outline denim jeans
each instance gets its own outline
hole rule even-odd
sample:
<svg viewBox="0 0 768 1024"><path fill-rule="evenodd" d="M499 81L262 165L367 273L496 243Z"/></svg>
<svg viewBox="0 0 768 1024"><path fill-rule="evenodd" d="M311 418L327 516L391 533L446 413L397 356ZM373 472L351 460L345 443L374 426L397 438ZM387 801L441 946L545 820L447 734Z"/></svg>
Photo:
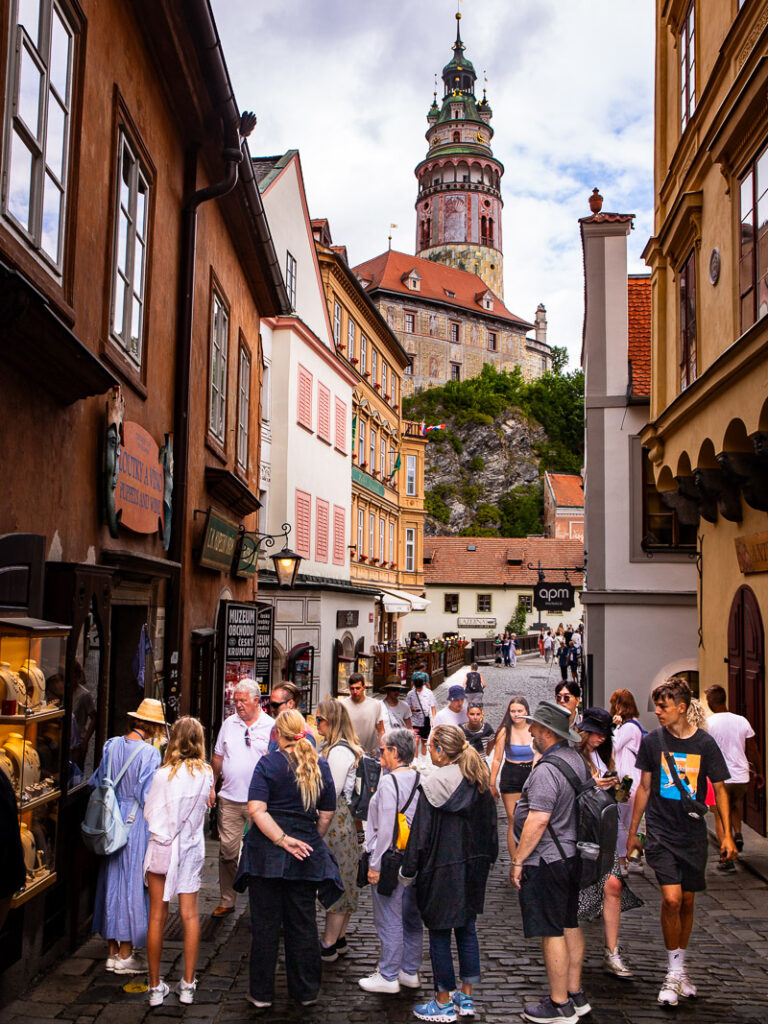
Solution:
<svg viewBox="0 0 768 1024"><path fill-rule="evenodd" d="M430 951L435 990L452 992L457 988L451 948L451 929L437 930L429 929ZM474 984L479 981L481 973L480 968L479 947L474 918L463 926L453 929L455 935L459 961L459 973L461 981L468 984Z"/></svg>
<svg viewBox="0 0 768 1024"><path fill-rule="evenodd" d="M415 887L399 884L391 896L379 895L374 885L371 889L374 922L381 944L381 952L379 960L379 972L386 980L396 980L401 970L409 975L419 972L422 960L423 926L416 900Z"/></svg>

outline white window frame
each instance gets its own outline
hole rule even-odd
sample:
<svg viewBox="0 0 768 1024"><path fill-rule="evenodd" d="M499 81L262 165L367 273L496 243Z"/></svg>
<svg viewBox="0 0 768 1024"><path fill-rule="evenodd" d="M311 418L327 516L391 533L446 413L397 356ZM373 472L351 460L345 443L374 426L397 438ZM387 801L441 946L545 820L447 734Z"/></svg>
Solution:
<svg viewBox="0 0 768 1024"><path fill-rule="evenodd" d="M226 440L227 386L229 329L229 313L218 291L214 288L211 306L209 398L208 433L224 448Z"/></svg>
<svg viewBox="0 0 768 1024"><path fill-rule="evenodd" d="M365 455L366 451L365 442L366 435L365 422L358 417L359 448L358 460L361 465L365 460Z"/></svg>
<svg viewBox="0 0 768 1024"><path fill-rule="evenodd" d="M65 243L64 234L67 210L74 58L75 29L64 8L55 0L39 0L40 19L35 32L37 46L26 26L18 24L18 3L9 42L9 66L4 133L2 204L3 215L59 280L62 275ZM10 192L13 182L13 158L16 145L29 155L26 225L13 212ZM54 13L63 29L67 40L67 58L63 86L64 96L50 78ZM37 99L37 125L27 125L21 113L22 53L26 58L24 65L39 75ZM63 114L61 137L61 167L58 175L49 162L48 141L51 103L58 104ZM59 201L59 215L54 254L45 247L44 229L46 185Z"/></svg>
<svg viewBox="0 0 768 1024"><path fill-rule="evenodd" d="M334 341L337 347L341 344L341 325L342 309L338 301L334 301L334 312L333 331Z"/></svg>
<svg viewBox="0 0 768 1024"><path fill-rule="evenodd" d="M378 368L378 352L372 344L371 349L371 383L375 384L377 380Z"/></svg>
<svg viewBox="0 0 768 1024"><path fill-rule="evenodd" d="M373 473L376 468L377 440L377 433L372 427L369 434L369 472Z"/></svg>
<svg viewBox="0 0 768 1024"><path fill-rule="evenodd" d="M455 322L450 322L450 337L451 343L455 344L459 343L460 337L460 327L459 323Z"/></svg>
<svg viewBox="0 0 768 1024"><path fill-rule="evenodd" d="M248 460L250 408L251 366L250 353L244 344L240 344L239 353L238 384L237 435L236 464L244 472L248 471Z"/></svg>
<svg viewBox="0 0 768 1024"><path fill-rule="evenodd" d="M382 564L385 560L384 556L385 546L385 520L381 516L379 519L379 543L378 556Z"/></svg>
<svg viewBox="0 0 768 1024"><path fill-rule="evenodd" d="M380 472L382 480L386 477L386 440L383 435L380 440Z"/></svg>
<svg viewBox="0 0 768 1024"><path fill-rule="evenodd" d="M361 508L358 509L358 549L357 551L358 557L364 553L364 510Z"/></svg>
<svg viewBox="0 0 768 1024"><path fill-rule="evenodd" d="M406 528L405 533L405 572L411 572L415 571L415 528Z"/></svg>
<svg viewBox="0 0 768 1024"><path fill-rule="evenodd" d="M262 386L261 390L262 408L261 418L263 423L268 424L271 418L271 362L264 362L262 372Z"/></svg>
<svg viewBox="0 0 768 1024"><path fill-rule="evenodd" d="M375 521L376 517L373 513L369 513L369 528L368 532L369 550L368 554L370 559L374 557L375 531Z"/></svg>
<svg viewBox="0 0 768 1024"><path fill-rule="evenodd" d="M361 333L360 346L360 355L359 370L361 374L365 374L367 365L367 339L365 335Z"/></svg>
<svg viewBox="0 0 768 1024"><path fill-rule="evenodd" d="M355 324L352 318L348 317L348 336L347 340L348 352L348 357L350 361L354 358L355 352Z"/></svg>
<svg viewBox="0 0 768 1024"><path fill-rule="evenodd" d="M406 495L411 496L416 496L416 481L417 459L416 455L406 455Z"/></svg>
<svg viewBox="0 0 768 1024"><path fill-rule="evenodd" d="M395 562L394 553L394 522L390 521L389 524L388 553L388 562Z"/></svg>
<svg viewBox="0 0 768 1024"><path fill-rule="evenodd" d="M415 333L415 314L413 313L406 312L404 322L404 331L407 333Z"/></svg>
<svg viewBox="0 0 768 1024"><path fill-rule="evenodd" d="M680 57L680 101L681 131L684 131L695 111L696 105L696 75L695 42L696 37L695 24L695 0L691 0L682 22L678 44Z"/></svg>
<svg viewBox="0 0 768 1024"><path fill-rule="evenodd" d="M291 308L296 309L297 266L297 263L290 251L286 250L286 288Z"/></svg>
<svg viewBox="0 0 768 1024"><path fill-rule="evenodd" d="M382 377L382 394L387 395L388 373L388 368L386 363L382 358L382 371L381 369Z"/></svg>
<svg viewBox="0 0 768 1024"><path fill-rule="evenodd" d="M147 237L151 191L151 182L149 174L142 162L137 148L124 129L121 125L118 136L116 195L112 264L112 288L110 314L110 336L134 367L140 371L144 353L144 324L147 253ZM139 224L138 198L143 184L144 190L143 224ZM127 182L124 177L124 161L127 152L132 162ZM122 323L118 323L118 293L121 288L123 292L122 311ZM138 311L138 334L134 337L132 330L136 308ZM129 195L123 195L125 186ZM124 266L119 265L122 255ZM137 251L141 254L137 262ZM122 224L125 234L122 238ZM125 252L118 252L124 246Z"/></svg>

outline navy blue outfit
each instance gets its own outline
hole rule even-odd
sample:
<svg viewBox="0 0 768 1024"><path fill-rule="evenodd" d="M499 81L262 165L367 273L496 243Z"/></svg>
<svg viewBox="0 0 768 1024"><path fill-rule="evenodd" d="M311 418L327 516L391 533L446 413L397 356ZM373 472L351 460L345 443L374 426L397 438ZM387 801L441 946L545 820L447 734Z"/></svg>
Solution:
<svg viewBox="0 0 768 1024"><path fill-rule="evenodd" d="M274 977L277 960L280 928L284 930L287 981L290 997L302 1002L316 999L319 990L322 968L316 918L316 899L329 908L343 895L343 885L336 861L317 830L318 812L336 810L336 792L327 760L319 758L322 786L315 808L305 812L291 762L282 751L266 754L256 765L249 790L249 801L263 801L275 822L290 836L311 845L313 853L304 860L299 860L264 836L259 828L252 826L246 835L234 887L238 892L249 891L251 926L250 993L257 1001L272 1003L274 996Z"/></svg>

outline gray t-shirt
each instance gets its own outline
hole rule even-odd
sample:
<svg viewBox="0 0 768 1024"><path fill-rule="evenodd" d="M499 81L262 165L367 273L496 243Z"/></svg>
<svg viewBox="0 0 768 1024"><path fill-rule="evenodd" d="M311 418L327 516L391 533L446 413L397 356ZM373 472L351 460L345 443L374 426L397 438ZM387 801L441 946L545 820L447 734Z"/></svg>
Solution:
<svg viewBox="0 0 768 1024"><path fill-rule="evenodd" d="M341 702L346 706L354 729L360 744L368 755L377 758L379 755L378 724L382 719L382 702L366 696L362 702L356 703L349 697L341 698Z"/></svg>
<svg viewBox="0 0 768 1024"><path fill-rule="evenodd" d="M566 762L584 782L588 780L589 772L586 762L578 750L565 744L551 748L545 757L537 763L525 783L514 813L514 835L518 843L529 811L541 811L550 813L549 824L556 835L566 857L576 856L577 821L574 790L563 774L554 764L548 763L548 758L554 755ZM527 866L534 866L542 862L550 863L563 859L547 827L534 851L523 863Z"/></svg>
<svg viewBox="0 0 768 1024"><path fill-rule="evenodd" d="M405 727L405 722L411 719L411 709L406 701L398 700L397 705L391 706L386 699L382 703L382 717L385 727L385 732L392 728Z"/></svg>

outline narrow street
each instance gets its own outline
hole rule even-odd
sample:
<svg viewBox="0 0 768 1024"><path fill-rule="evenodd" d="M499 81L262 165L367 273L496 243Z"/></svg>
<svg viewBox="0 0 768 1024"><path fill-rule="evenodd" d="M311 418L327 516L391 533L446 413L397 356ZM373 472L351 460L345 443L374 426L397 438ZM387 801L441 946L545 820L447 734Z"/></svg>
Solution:
<svg viewBox="0 0 768 1024"><path fill-rule="evenodd" d="M666 967L659 926L659 894L652 879L633 875L632 887L646 904L624 917L620 937L635 978L623 982L601 971L602 937L599 924L586 926L588 951L583 986L595 1010L586 1020L601 1024L646 1024L672 1018L692 1024L764 1024L768 1017L768 886L741 865L733 875L718 875L711 858L707 892L697 898L697 919L689 958L690 976L699 989L698 999L682 1003L676 1011L663 1011L655 1000ZM196 1004L183 1008L172 994L161 1009L149 1010L145 993L125 992L126 980L104 972L104 943L94 938L44 976L31 990L0 1013L1 1024L40 1024L54 1020L91 1024L134 1024L141 1021L201 1020L224 1024L255 1019L256 1013L245 1000L248 974L249 926L246 898L239 898L237 915L219 924L208 916L217 899L215 844L211 843L201 896L203 934ZM498 1024L516 1020L523 1003L544 992L545 981L538 943L522 938L517 898L507 883L508 860L504 839L505 820L500 816L501 856L491 875L485 914L479 923L483 979L477 990L477 1020ZM325 968L320 1005L305 1011L288 1001L281 963L275 1008L258 1018L270 1022L301 1020L314 1024L353 1024L374 1020L395 1024L411 1021L412 992L393 997L365 995L356 980L376 968L378 944L372 925L369 891L365 890L349 933L350 954ZM513 669L485 668L487 718L495 727L507 696L523 692L532 703L553 693L556 668L549 674L541 661L532 658ZM174 985L181 971L180 924L172 906L163 974ZM423 995L431 990L431 974L425 954Z"/></svg>

